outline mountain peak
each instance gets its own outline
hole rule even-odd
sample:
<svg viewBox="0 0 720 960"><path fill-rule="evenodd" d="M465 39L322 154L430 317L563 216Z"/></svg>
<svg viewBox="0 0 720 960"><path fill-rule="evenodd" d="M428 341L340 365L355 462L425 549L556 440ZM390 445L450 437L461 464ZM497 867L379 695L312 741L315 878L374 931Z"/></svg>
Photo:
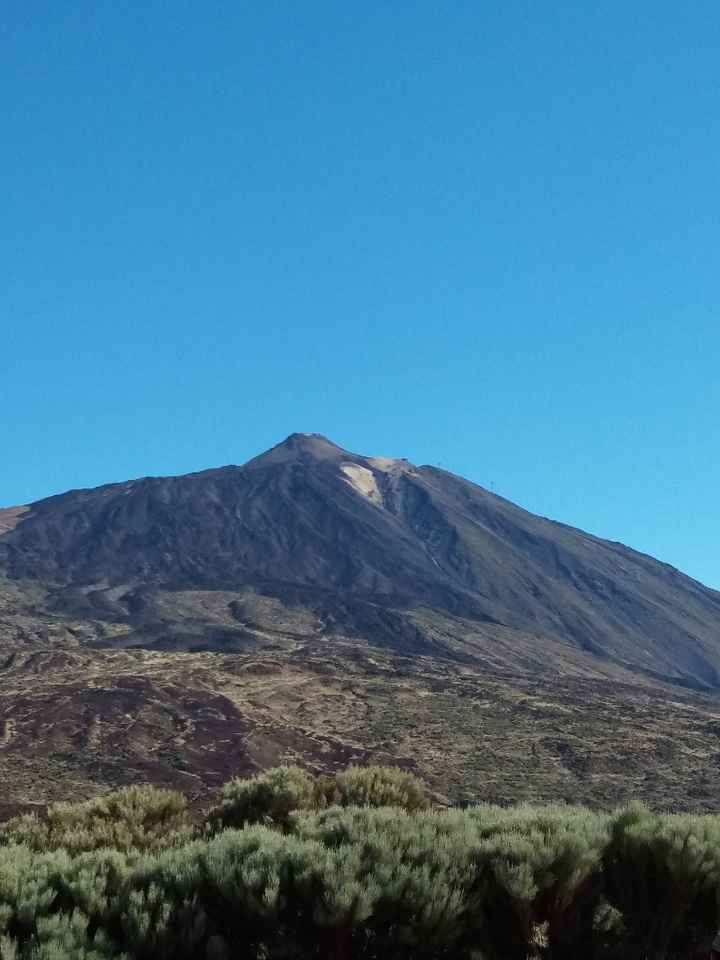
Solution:
<svg viewBox="0 0 720 960"><path fill-rule="evenodd" d="M317 433L302 433L296 432L291 434L283 441L262 454L247 462L246 467L262 467L289 461L309 462L314 461L330 461L353 457L350 453L337 445L321 434Z"/></svg>
<svg viewBox="0 0 720 960"><path fill-rule="evenodd" d="M344 452L339 446L320 433L312 433L294 432L287 437L279 446L287 446L315 451L330 448L336 451Z"/></svg>

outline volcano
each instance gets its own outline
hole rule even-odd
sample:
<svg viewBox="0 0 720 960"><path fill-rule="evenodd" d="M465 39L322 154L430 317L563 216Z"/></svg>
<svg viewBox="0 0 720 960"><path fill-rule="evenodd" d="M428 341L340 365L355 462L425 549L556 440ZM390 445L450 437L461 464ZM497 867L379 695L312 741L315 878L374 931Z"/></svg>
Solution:
<svg viewBox="0 0 720 960"><path fill-rule="evenodd" d="M23 506L0 510L0 581L18 597L31 598L34 618L84 622L83 641L95 646L197 651L250 651L308 635L318 639L349 638L404 655L444 657L467 663L566 661L621 669L698 689L713 690L720 686L720 595L664 563L626 547L533 514L463 478L431 466L417 466L404 459L353 454L319 434L296 434L242 466L229 466L178 477L151 477L70 492ZM23 631L40 630L26 607ZM20 630L11 613L5 613L5 629Z"/></svg>

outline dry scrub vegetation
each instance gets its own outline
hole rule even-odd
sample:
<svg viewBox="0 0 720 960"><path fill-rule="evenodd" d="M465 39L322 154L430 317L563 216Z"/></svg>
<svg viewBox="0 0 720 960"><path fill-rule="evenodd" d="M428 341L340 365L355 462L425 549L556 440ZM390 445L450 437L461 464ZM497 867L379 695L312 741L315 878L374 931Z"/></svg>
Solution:
<svg viewBox="0 0 720 960"><path fill-rule="evenodd" d="M717 923L717 894L720 881L720 816L658 815L637 804L606 815L575 806L477 806L465 809L437 809L420 780L403 770L375 766L315 777L298 767L279 767L248 779L234 778L223 787L205 816L192 816L182 793L149 787L130 787L80 804L51 806L45 818L23 814L0 826L0 957L4 960L225 960L241 956L260 960L380 958L478 960L569 960L580 956L608 960L685 960L706 947Z"/></svg>

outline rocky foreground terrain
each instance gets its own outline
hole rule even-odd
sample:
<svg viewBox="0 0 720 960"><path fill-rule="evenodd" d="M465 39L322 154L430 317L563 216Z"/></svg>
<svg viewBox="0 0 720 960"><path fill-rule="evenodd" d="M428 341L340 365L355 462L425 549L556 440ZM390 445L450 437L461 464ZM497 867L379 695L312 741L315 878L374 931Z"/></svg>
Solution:
<svg viewBox="0 0 720 960"><path fill-rule="evenodd" d="M146 478L0 509L0 811L89 795L110 785L142 780L180 786L200 805L230 775L293 759L317 771L364 760L398 763L419 771L442 801L565 799L607 807L636 795L661 808L714 809L720 804L720 595L648 556L531 514L459 477L402 460L354 455L315 435L295 435L250 463L177 478Z"/></svg>

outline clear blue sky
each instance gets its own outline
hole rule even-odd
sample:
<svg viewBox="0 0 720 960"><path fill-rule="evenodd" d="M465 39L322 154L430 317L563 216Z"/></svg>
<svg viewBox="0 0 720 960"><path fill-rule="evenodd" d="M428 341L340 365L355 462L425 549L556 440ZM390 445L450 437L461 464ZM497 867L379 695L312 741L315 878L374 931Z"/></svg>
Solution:
<svg viewBox="0 0 720 960"><path fill-rule="evenodd" d="M716 0L611 2L286 2L5 0L0 27L0 445L0 505L23 503L72 487L244 461L294 431L321 432L352 450L440 464L537 511L649 552L720 588L720 308L720 6Z"/></svg>

